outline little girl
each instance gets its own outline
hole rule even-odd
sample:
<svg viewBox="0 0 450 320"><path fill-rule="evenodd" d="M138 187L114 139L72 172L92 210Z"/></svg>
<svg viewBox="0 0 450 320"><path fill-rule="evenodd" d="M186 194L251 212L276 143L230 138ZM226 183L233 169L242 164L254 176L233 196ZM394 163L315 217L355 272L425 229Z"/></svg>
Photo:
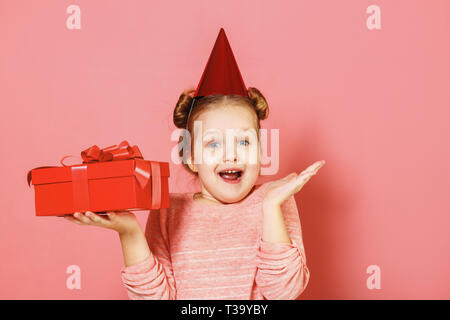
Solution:
<svg viewBox="0 0 450 320"><path fill-rule="evenodd" d="M319 160L300 174L293 173L280 180L255 185L260 169L260 143L237 135L237 143L227 141L226 130L237 130L242 133L250 129L259 132L261 119L265 119L268 112L267 101L256 88L248 88L248 97L236 95L211 95L198 100L189 115L193 90L185 91L180 97L174 111L174 124L180 128L185 128L202 148L191 148L192 154L182 155L189 170L200 178L201 191L186 193L170 193L170 209L151 210L144 233L134 215L130 211L108 212L107 219L89 211L84 214L78 212L66 218L77 224L98 226L112 229L118 232L122 246L125 266L121 270L123 282L131 299L243 299L247 300L278 299L295 299L304 291L310 276L306 263L299 216L294 196L325 162ZM257 161L252 162L245 155L251 144L257 144ZM202 130L197 137L192 134L194 121L202 122ZM200 155L196 151L201 149L202 161L195 161Z"/></svg>
<svg viewBox="0 0 450 320"><path fill-rule="evenodd" d="M318 161L299 174L293 173L280 180L255 185L260 172L261 147L259 139L260 121L268 116L268 107L265 97L255 88L246 88L223 28L221 28L197 90L186 90L180 97L174 111L173 119L176 126L184 130L180 138L184 146L179 155L189 171L198 176L202 188L197 192L170 194L170 209L151 210L144 233L132 212L127 211L111 212L105 218L88 211L84 214L79 212L65 218L77 224L98 226L113 229L119 233L125 264L121 271L123 282L131 299L239 299L243 300L282 299L296 299L304 290L309 280L309 271L307 267L299 217L294 196L312 176L316 174L325 161Z"/></svg>

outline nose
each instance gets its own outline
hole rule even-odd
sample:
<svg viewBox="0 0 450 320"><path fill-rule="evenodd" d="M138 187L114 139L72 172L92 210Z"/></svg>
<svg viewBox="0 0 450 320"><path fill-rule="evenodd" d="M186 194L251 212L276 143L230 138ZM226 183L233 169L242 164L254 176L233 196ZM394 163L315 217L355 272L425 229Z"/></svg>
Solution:
<svg viewBox="0 0 450 320"><path fill-rule="evenodd" d="M233 162L237 161L237 151L236 138L234 138L227 140L224 158L225 162Z"/></svg>

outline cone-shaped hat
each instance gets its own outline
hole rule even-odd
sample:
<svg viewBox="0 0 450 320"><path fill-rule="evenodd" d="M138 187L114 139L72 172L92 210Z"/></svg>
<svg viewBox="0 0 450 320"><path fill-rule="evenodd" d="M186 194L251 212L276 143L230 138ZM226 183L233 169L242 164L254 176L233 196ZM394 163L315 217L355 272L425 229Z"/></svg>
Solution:
<svg viewBox="0 0 450 320"><path fill-rule="evenodd" d="M221 28L199 83L195 93L194 97L201 97L216 94L233 94L247 96L247 90L227 38L224 29Z"/></svg>

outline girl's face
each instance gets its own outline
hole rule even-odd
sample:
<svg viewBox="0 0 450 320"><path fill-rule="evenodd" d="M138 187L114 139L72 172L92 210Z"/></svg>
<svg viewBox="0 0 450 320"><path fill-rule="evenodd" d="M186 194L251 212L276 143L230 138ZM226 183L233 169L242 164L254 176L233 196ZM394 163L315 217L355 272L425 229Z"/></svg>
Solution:
<svg viewBox="0 0 450 320"><path fill-rule="evenodd" d="M193 128L194 162L190 157L188 164L192 171L198 172L202 188L202 194L208 197L212 197L223 203L230 203L239 201L247 195L255 184L260 172L260 165L261 153L258 136L258 119L255 112L245 105L232 104L216 106L202 112L195 120Z"/></svg>

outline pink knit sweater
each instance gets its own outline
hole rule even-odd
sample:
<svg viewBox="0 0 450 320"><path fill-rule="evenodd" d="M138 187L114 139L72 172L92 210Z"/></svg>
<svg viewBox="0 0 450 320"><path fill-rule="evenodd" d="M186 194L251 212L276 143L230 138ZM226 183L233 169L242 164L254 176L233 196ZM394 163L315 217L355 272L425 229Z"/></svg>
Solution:
<svg viewBox="0 0 450 320"><path fill-rule="evenodd" d="M238 202L224 205L211 205L194 201L192 193L170 193L171 208L150 212L145 232L151 252L150 256L142 262L121 269L122 280L130 299L173 299L182 300L193 299L232 300L295 299L304 291L310 276L306 263L299 216L295 200L293 195L283 203L281 207L291 243L270 243L262 240L262 201L264 190L268 183L256 186L246 198Z"/></svg>

